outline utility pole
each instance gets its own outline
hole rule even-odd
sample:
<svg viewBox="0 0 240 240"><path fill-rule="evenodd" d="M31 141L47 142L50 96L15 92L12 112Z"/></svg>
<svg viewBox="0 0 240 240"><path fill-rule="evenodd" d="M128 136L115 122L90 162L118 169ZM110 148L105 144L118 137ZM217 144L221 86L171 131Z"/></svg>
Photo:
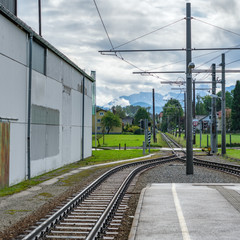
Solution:
<svg viewBox="0 0 240 240"><path fill-rule="evenodd" d="M154 144L156 142L156 138L155 127L155 93L154 89L152 89L153 103L153 138Z"/></svg>
<svg viewBox="0 0 240 240"><path fill-rule="evenodd" d="M195 79L192 79L193 89L193 101L192 105L193 103L192 108L193 114L193 118L194 120L196 116L195 111ZM196 142L196 134L194 130L193 139L193 144L197 143Z"/></svg>
<svg viewBox="0 0 240 240"><path fill-rule="evenodd" d="M225 54L222 54L222 64L221 62L222 70L222 99L221 104L222 116L222 130L221 153L222 155L226 154L226 115L225 108L226 102L225 85Z"/></svg>
<svg viewBox="0 0 240 240"><path fill-rule="evenodd" d="M214 64L212 64L212 101L211 118L211 151L212 153L216 153L217 151L217 127L216 110L216 65Z"/></svg>
<svg viewBox="0 0 240 240"><path fill-rule="evenodd" d="M93 108L92 111L92 115L94 115L95 116L94 121L95 137L95 149L97 146L97 122L96 107L96 71L91 71L91 76L95 81L94 80L92 87L93 95L92 102L93 100L92 104Z"/></svg>
<svg viewBox="0 0 240 240"><path fill-rule="evenodd" d="M191 45L191 3L186 3L186 81L187 107L187 114L186 119L187 117L186 124L187 124L186 128L187 132L186 137L186 174L193 174L193 153L192 132L192 76L191 69L194 65L191 65L192 58Z"/></svg>
<svg viewBox="0 0 240 240"><path fill-rule="evenodd" d="M38 13L39 17L39 35L42 36L42 32L41 21L41 0L38 0L38 11L39 15Z"/></svg>
<svg viewBox="0 0 240 240"><path fill-rule="evenodd" d="M186 139L186 91L184 91L184 139Z"/></svg>

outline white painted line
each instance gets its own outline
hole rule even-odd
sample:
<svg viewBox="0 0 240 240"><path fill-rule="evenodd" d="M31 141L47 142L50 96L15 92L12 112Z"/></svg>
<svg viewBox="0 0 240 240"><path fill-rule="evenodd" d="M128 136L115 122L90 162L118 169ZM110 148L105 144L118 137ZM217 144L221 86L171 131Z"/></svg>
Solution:
<svg viewBox="0 0 240 240"><path fill-rule="evenodd" d="M191 240L188 230L183 213L181 207L176 190L176 187L174 183L172 185L172 192L174 200L175 206L177 212L178 218L180 225L182 233L183 240Z"/></svg>

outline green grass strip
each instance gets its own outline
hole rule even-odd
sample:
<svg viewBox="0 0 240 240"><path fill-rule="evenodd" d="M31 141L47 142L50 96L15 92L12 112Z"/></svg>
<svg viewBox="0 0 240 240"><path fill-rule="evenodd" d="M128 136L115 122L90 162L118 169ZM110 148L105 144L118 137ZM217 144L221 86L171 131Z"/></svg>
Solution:
<svg viewBox="0 0 240 240"><path fill-rule="evenodd" d="M27 180L17 184L10 187L7 187L0 190L0 197L1 197L17 193L22 191L39 184L42 182L63 174L72 170L89 165L93 165L97 164L104 163L121 160L135 158L144 156L142 150L95 150L93 151L92 152L92 157L90 157L81 161L67 165L55 170L49 172L39 176L35 177L30 180ZM156 150L151 150L152 153Z"/></svg>

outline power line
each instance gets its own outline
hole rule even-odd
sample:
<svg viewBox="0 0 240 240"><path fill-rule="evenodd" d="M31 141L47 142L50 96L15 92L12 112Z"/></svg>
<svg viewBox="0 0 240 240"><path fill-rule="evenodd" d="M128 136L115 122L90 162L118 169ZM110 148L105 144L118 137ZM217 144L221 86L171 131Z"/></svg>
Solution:
<svg viewBox="0 0 240 240"><path fill-rule="evenodd" d="M230 33L236 35L240 37L240 34L232 31L218 26L204 21L193 17L194 20L198 21L211 26L219 29Z"/></svg>
<svg viewBox="0 0 240 240"><path fill-rule="evenodd" d="M236 59L238 60L235 60L226 64L225 63L225 67L227 65L229 65L233 63L240 61L240 59Z"/></svg>
<svg viewBox="0 0 240 240"><path fill-rule="evenodd" d="M171 23L159 28L148 33L142 35L138 37L124 43L114 48L116 49L123 46L135 41L139 39L149 35L165 28L175 24L185 19L183 18L178 20L177 20Z"/></svg>
<svg viewBox="0 0 240 240"><path fill-rule="evenodd" d="M93 0L94 3L99 16L102 23L104 29L109 41L112 48L113 49L114 48L111 40L109 36L108 32L104 23L101 15L99 9L95 0ZM116 56L116 53L115 54Z"/></svg>

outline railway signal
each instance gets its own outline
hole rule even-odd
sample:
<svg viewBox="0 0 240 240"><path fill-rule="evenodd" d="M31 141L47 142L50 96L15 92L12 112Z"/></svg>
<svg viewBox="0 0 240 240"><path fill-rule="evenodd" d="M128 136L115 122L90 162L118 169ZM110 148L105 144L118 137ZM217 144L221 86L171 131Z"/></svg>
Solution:
<svg viewBox="0 0 240 240"><path fill-rule="evenodd" d="M139 127L142 129L144 129L145 126L144 121L142 118L139 122Z"/></svg>

